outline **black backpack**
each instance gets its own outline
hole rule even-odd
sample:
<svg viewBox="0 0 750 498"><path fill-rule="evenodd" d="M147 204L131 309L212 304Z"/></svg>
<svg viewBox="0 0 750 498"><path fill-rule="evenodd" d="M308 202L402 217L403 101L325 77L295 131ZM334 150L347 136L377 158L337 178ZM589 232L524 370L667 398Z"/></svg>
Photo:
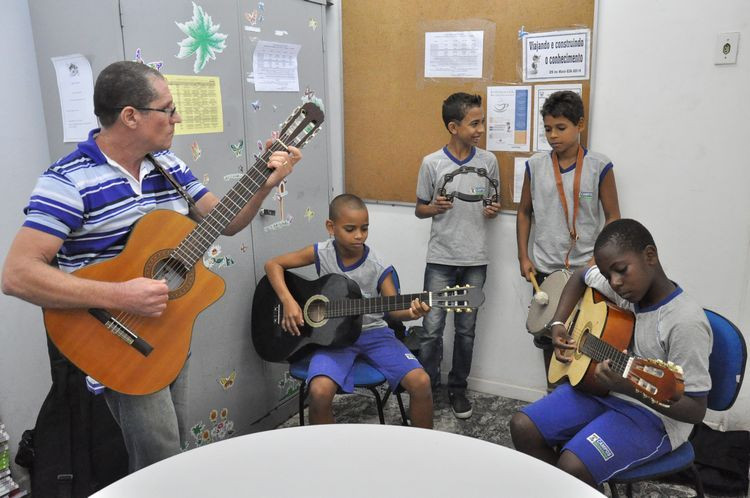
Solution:
<svg viewBox="0 0 750 498"><path fill-rule="evenodd" d="M30 469L32 495L40 497L86 497L128 474L128 457L120 429L111 414L103 396L96 396L89 392L85 384L86 375L66 359L48 338L48 349L51 367L52 385L43 403L37 418L35 428L24 432L15 461L20 465Z"/></svg>
<svg viewBox="0 0 750 498"><path fill-rule="evenodd" d="M746 496L748 492L748 473L750 466L750 433L746 431L729 431L723 432L714 430L703 423L695 426L690 438L695 451L695 466L700 476L705 492L720 496ZM692 474L686 470L665 479L671 482L686 483L693 483Z"/></svg>

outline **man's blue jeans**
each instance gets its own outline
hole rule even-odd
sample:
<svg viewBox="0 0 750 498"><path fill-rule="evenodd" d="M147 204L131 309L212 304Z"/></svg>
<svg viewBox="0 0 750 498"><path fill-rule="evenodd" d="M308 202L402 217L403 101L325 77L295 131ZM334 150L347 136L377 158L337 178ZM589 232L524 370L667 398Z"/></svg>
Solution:
<svg viewBox="0 0 750 498"><path fill-rule="evenodd" d="M454 313L454 327L455 331L452 366L448 379L448 389L452 392L461 392L466 389L468 376L471 368L477 311ZM423 320L423 330L420 340L420 353L419 360L430 377L433 387L440 385L440 367L443 355L443 335L447 311L433 307ZM486 265L474 266L455 266L427 263L425 271L424 289L433 292L440 291L447 287L469 284L482 290L486 277Z"/></svg>
<svg viewBox="0 0 750 498"><path fill-rule="evenodd" d="M107 389L104 393L106 401L122 432L129 458L129 469L131 473L164 459L180 453L187 422L188 360L178 376L172 384L154 393L146 395L127 395Z"/></svg>

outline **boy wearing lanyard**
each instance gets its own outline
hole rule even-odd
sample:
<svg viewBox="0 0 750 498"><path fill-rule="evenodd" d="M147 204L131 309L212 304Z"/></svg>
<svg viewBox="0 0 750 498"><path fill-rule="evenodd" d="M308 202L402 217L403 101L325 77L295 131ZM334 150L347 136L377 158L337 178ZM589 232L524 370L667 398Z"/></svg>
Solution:
<svg viewBox="0 0 750 498"><path fill-rule="evenodd" d="M618 199L612 163L602 154L583 148L580 144L580 134L584 128L584 113L583 102L577 93L570 91L559 91L549 96L541 108L546 138L553 151L537 153L526 162L526 169L517 218L517 245L521 276L529 282L533 272L539 284L552 272L564 269L572 271L585 265L592 259L595 240L602 228L601 215L603 210L605 225L620 218ZM534 338L534 345L543 350L546 373L552 353L551 338L545 334ZM533 215L535 229L534 243L530 254L528 245Z"/></svg>

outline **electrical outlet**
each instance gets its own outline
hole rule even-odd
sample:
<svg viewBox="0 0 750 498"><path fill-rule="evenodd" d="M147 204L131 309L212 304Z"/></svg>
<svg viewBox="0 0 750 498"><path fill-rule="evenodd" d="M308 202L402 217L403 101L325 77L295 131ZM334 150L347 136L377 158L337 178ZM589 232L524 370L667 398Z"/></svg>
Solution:
<svg viewBox="0 0 750 498"><path fill-rule="evenodd" d="M739 46L739 32L728 32L724 33L720 33L717 37L715 52L714 62L716 65L723 64L735 64L737 61L737 54Z"/></svg>

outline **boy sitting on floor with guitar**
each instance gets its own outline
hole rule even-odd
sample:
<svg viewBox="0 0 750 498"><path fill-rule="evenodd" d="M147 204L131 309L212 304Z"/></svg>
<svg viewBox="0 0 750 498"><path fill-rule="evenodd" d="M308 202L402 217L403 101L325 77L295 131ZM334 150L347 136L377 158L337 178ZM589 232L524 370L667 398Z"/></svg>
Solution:
<svg viewBox="0 0 750 498"><path fill-rule="evenodd" d="M304 322L302 310L285 283L284 270L315 264L319 276L335 273L348 277L358 283L364 297L397 295L395 271L392 266L385 266L365 243L368 235L369 219L366 205L359 197L349 194L342 194L333 199L329 207L329 217L325 226L333 238L271 259L264 265L268 279L283 305L282 328L290 334L299 335ZM312 354L307 381L310 395L309 416L311 424L334 423L332 404L334 396L339 388L346 393L354 390L352 369L355 358L360 355L385 375L393 391L401 384L410 395L410 416L412 425L425 428L433 428L432 396L429 377L418 361L388 327L381 312L363 315L362 333L353 345L339 348L319 348ZM390 316L399 320L413 320L425 315L431 307L415 298L409 309L390 312Z"/></svg>
<svg viewBox="0 0 750 498"><path fill-rule="evenodd" d="M594 369L595 381L611 393L601 396L589 394L564 383L547 396L515 413L510 423L512 439L516 449L556 466L593 486L603 483L619 472L656 458L675 449L687 440L694 425L703 421L711 380L708 370L708 360L712 347L711 329L702 308L685 294L679 286L667 278L661 266L652 236L644 226L631 219L621 219L608 224L597 238L594 249L595 267L578 269L566 284L551 326L556 361L566 364L577 361L579 343L570 337L580 335L579 329L591 327L590 323L575 323L571 332L565 322L588 286L594 288L617 305L636 313L630 348L637 357L668 361L680 366L684 374L684 395L672 403L659 405L645 402L644 397L627 378L615 373L615 365L609 358L599 362Z"/></svg>

